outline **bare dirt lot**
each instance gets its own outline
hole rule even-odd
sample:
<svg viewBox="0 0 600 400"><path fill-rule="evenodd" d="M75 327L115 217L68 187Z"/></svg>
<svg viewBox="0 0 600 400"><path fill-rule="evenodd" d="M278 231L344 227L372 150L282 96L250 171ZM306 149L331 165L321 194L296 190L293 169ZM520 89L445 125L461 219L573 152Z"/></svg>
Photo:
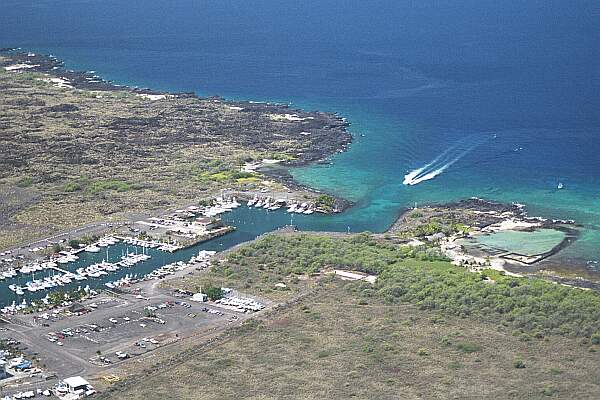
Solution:
<svg viewBox="0 0 600 400"><path fill-rule="evenodd" d="M539 398L594 399L600 389L597 369L598 355L578 340L552 337L542 341L521 341L505 329L467 319L442 317L432 312L424 312L411 305L390 306L379 303L359 305L339 280L328 284L313 297L271 318L249 323L238 334L168 370L162 370L143 378L144 383L127 386L125 391L108 392L101 398L163 399L168 397L182 399L231 399L242 398L265 399L345 399L349 398L376 399L535 399ZM518 362L522 362L524 368L516 368Z"/></svg>

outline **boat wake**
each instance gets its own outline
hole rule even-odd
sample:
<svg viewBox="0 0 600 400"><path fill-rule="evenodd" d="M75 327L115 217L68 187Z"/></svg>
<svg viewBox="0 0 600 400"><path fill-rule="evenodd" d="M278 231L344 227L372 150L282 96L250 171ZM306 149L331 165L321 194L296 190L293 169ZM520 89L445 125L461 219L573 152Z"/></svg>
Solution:
<svg viewBox="0 0 600 400"><path fill-rule="evenodd" d="M445 171L468 154L483 142L482 138L476 139L474 135L463 139L459 143L455 144L444 151L430 162L421 167L407 173L404 177L403 184L411 186L416 185L422 182L433 179Z"/></svg>

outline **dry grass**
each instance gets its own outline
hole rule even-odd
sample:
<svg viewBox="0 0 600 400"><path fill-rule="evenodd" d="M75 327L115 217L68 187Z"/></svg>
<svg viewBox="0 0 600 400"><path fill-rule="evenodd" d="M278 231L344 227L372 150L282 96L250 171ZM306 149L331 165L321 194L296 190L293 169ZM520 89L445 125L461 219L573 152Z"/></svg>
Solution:
<svg viewBox="0 0 600 400"><path fill-rule="evenodd" d="M600 377L597 369L598 353L590 351L590 345L579 340L555 337L525 342L501 328L469 319L450 318L419 310L410 305L390 306L376 302L359 306L341 281L324 282L324 287L313 297L268 319L250 323L237 335L203 352L199 352L173 368L153 374L125 390L105 394L102 398L157 399L171 398L186 399L345 399L350 398L373 399L535 399L540 398L595 399L600 389ZM526 368L514 368L515 360L522 360Z"/></svg>

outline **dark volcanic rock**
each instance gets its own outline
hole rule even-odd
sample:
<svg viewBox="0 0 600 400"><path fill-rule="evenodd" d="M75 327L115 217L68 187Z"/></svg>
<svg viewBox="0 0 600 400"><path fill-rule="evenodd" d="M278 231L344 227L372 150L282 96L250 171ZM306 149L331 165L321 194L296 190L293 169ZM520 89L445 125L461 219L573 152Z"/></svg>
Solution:
<svg viewBox="0 0 600 400"><path fill-rule="evenodd" d="M79 111L79 107L75 105L71 104L60 104L58 105L57 105L45 108L45 110L43 111L50 112L72 112Z"/></svg>

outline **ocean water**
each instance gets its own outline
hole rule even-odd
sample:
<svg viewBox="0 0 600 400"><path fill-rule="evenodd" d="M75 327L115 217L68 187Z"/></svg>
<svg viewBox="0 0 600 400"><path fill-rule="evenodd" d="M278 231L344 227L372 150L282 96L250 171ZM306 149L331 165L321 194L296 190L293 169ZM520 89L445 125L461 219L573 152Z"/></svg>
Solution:
<svg viewBox="0 0 600 400"><path fill-rule="evenodd" d="M528 205L530 214L553 218L575 219L586 226L581 240L564 252L565 257L600 261L600 5L593 1L433 1L379 0L372 1L312 0L294 2L267 0L180 0L176 2L153 0L18 0L4 0L0 6L0 47L15 46L59 56L70 68L91 70L120 83L177 91L194 91L201 95L220 95L228 98L286 102L298 107L336 112L347 118L356 141L347 152L333 156L330 163L292 170L294 177L304 183L354 200L356 206L340 216L297 218L302 229L384 231L406 207L474 196ZM289 220L284 213L271 222L258 222L249 236ZM412 178L413 185L404 185L406 175Z"/></svg>

